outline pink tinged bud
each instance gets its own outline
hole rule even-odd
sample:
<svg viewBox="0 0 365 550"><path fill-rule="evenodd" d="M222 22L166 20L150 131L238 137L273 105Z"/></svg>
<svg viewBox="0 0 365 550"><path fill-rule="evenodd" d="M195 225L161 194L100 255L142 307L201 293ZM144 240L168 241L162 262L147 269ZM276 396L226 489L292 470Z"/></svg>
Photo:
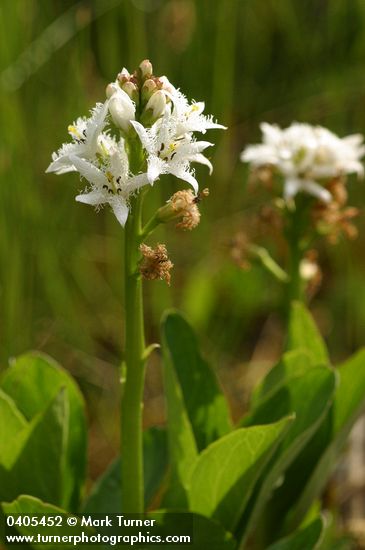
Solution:
<svg viewBox="0 0 365 550"><path fill-rule="evenodd" d="M130 121L135 119L135 107L129 96L122 90L120 90L113 94L109 101L109 111L114 122L116 126L122 129L123 131L128 132L131 127Z"/></svg>
<svg viewBox="0 0 365 550"><path fill-rule="evenodd" d="M143 79L148 79L152 76L153 72L153 68L151 63L150 61L146 59L147 60L143 60L139 66L141 73Z"/></svg>
<svg viewBox="0 0 365 550"><path fill-rule="evenodd" d="M118 75L117 79L122 83L129 81L131 75L130 75L129 71L125 68L123 68L121 72Z"/></svg>
<svg viewBox="0 0 365 550"><path fill-rule="evenodd" d="M146 106L146 110L152 110L152 114L154 119L158 119L159 118L165 113L166 103L166 98L165 93L161 91L156 91L151 97L148 102Z"/></svg>

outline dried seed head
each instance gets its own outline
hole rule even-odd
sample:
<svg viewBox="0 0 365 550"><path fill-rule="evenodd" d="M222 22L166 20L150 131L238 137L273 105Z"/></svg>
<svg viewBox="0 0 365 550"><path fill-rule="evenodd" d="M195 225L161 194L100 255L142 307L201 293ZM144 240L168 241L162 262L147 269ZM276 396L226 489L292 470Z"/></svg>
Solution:
<svg viewBox="0 0 365 550"><path fill-rule="evenodd" d="M184 190L176 192L169 200L166 205L158 210L157 217L160 222L165 223L173 219L180 218L181 220L175 227L185 230L192 230L199 224L201 216L198 207L198 203L205 197L209 195L209 189L205 189L197 195L194 195L193 190Z"/></svg>
<svg viewBox="0 0 365 550"><path fill-rule="evenodd" d="M170 285L171 276L170 272L173 267L173 263L168 258L166 246L163 244L159 244L154 248L152 248L143 243L140 246L140 251L142 254L143 258L140 263L140 272L143 278L147 280L165 279L168 285Z"/></svg>
<svg viewBox="0 0 365 550"><path fill-rule="evenodd" d="M197 204L199 196L195 196L191 190L184 190L178 192L174 194L170 200L173 210L181 217L181 221L175 227L185 230L192 230L199 224L200 220L200 213Z"/></svg>
<svg viewBox="0 0 365 550"><path fill-rule="evenodd" d="M326 205L322 204L318 204L313 210L312 214L313 220L318 232L326 236L329 243L336 245L341 235L351 240L356 238L358 234L358 231L352 220L357 217L360 213L358 209L353 207L348 207L344 208L336 202L333 202Z"/></svg>
<svg viewBox="0 0 365 550"><path fill-rule="evenodd" d="M334 203L335 202L340 206L344 206L347 201L348 195L346 187L346 179L343 177L339 177L331 180L326 186L332 195Z"/></svg>

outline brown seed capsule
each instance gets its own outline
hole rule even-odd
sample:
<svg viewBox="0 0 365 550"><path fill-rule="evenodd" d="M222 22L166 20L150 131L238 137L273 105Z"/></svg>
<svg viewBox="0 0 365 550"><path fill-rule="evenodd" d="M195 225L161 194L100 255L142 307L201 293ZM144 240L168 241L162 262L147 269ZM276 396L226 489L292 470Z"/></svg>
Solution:
<svg viewBox="0 0 365 550"><path fill-rule="evenodd" d="M180 218L181 220L175 227L185 230L192 230L199 224L201 215L198 208L198 204L202 199L204 197L208 196L209 192L208 188L204 190L196 195L195 196L192 190L184 190L176 192L170 199L165 206L159 209L157 216L160 222L165 223L176 218Z"/></svg>
<svg viewBox="0 0 365 550"><path fill-rule="evenodd" d="M166 246L163 244L159 244L154 248L152 248L143 243L140 246L140 251L143 257L139 267L142 277L147 280L165 279L168 285L170 285L171 276L170 272L173 267L173 263L168 258Z"/></svg>

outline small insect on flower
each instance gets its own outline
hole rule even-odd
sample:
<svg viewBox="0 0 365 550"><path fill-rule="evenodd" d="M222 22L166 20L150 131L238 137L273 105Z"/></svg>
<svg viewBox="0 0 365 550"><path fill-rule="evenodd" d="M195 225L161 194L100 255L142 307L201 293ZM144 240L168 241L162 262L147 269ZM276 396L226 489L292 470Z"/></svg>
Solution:
<svg viewBox="0 0 365 550"><path fill-rule="evenodd" d="M250 163L252 169L267 168L281 175L284 179L284 198L288 201L293 198L299 192L310 194L326 204L332 200L332 195L327 186L328 180L353 173L363 177L364 170L360 160L365 153L365 149L362 136L357 134L341 138L324 127L298 123L294 123L287 128L283 129L276 125L264 123L260 125L264 137L262 144L248 146L241 154L241 161Z"/></svg>

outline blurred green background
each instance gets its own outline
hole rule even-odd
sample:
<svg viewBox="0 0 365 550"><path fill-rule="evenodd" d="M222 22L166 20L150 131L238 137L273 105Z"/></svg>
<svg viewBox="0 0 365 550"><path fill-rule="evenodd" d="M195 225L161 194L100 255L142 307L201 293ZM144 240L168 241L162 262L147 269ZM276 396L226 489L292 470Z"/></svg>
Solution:
<svg viewBox="0 0 365 550"><path fill-rule="evenodd" d="M209 186L211 194L202 205L202 222L194 232L182 233L170 226L162 229L153 241L165 242L175 266L171 288L163 282L145 283L148 341L158 340L159 318L165 306L181 307L196 329L205 352L220 375L235 411L244 408L245 393L255 362L273 361L281 351L282 327L278 313L281 289L258 268L243 272L230 260L230 242L250 210L246 197L247 168L239 162L239 154L245 145L260 140L259 123L264 120L285 125L295 120L321 124L342 135L365 131L365 0L17 0L0 1L0 92L1 96L0 185L0 292L1 366L16 355L34 347L52 355L75 375L89 399L92 431L91 448L96 473L116 449L118 408L117 381L123 342L122 230L107 208L97 214L90 208L76 203L73 197L82 186L76 173L60 177L44 174L52 152L68 139L66 126L104 98L105 87L125 65L131 72L144 57L152 60L156 75L164 74L190 98L206 101L206 110L230 128L225 132L212 131L207 137L217 144L210 152L215 171L210 179L204 168L197 170L202 188ZM365 226L359 218L360 239L323 248L320 259L324 274L322 286L311 305L336 362L365 343ZM164 419L157 357L148 368L146 424L156 423ZM151 212L182 185L166 176L150 192L149 208ZM349 181L350 203L362 208L365 196L365 182Z"/></svg>

